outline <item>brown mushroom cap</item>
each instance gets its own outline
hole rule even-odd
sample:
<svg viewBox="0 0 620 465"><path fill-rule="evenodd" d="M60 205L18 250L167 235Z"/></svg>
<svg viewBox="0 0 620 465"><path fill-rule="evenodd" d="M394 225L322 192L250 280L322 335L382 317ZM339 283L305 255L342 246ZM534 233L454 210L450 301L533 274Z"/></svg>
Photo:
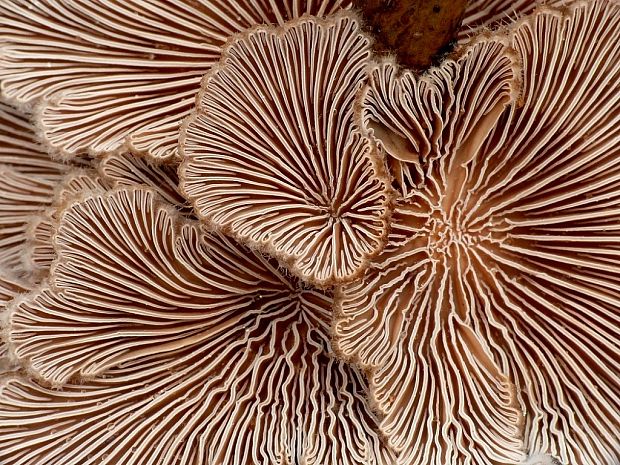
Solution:
<svg viewBox="0 0 620 465"><path fill-rule="evenodd" d="M183 0L173 2L162 0L129 0L121 1L80 0L69 2L17 0L5 0L0 5L0 89L3 98L27 109L40 98L50 99L37 110L42 136L59 156L68 157L87 152L96 155L128 149L159 159L169 159L176 155L179 123L192 107L201 77L219 58L221 47L230 35L257 24L285 21L302 14L328 14L340 8L342 0L296 1L246 0Z"/></svg>
<svg viewBox="0 0 620 465"><path fill-rule="evenodd" d="M362 85L370 55L370 40L361 31L356 17L349 13L322 20L310 16L280 28L261 27L236 38L223 53L222 62L205 76L196 111L184 125L180 141L184 161L180 169L181 188L192 202L199 217L242 242L276 257L296 275L319 286L351 280L367 267L367 259L382 249L386 228L389 196L383 171L373 161L375 150L356 130L353 119L353 100Z"/></svg>
<svg viewBox="0 0 620 465"><path fill-rule="evenodd" d="M365 403L363 376L330 353L331 297L282 274L271 261L219 235L206 233L197 222L186 220L152 191L139 188L126 188L103 194L90 194L72 203L60 217L55 238L57 259L48 284L11 304L10 350L39 382L19 376L6 378L0 389L0 460L6 463L43 463L53 465L113 464L136 465L163 463L245 465L249 463L295 463L392 464L393 457L374 430L374 420Z"/></svg>
<svg viewBox="0 0 620 465"><path fill-rule="evenodd" d="M370 386L377 409L386 415L380 426L405 464L451 463L501 464L555 457L570 465L595 465L620 461L620 216L620 4L603 0L579 3L561 11L541 9L510 31L510 49L481 55L480 43L456 61L449 61L422 77L400 72L388 63L375 68L362 102L362 125L385 151L399 196L388 246L362 281L341 288L335 328L337 349L371 370ZM520 65L521 92L512 105L510 66L502 64L514 53Z"/></svg>

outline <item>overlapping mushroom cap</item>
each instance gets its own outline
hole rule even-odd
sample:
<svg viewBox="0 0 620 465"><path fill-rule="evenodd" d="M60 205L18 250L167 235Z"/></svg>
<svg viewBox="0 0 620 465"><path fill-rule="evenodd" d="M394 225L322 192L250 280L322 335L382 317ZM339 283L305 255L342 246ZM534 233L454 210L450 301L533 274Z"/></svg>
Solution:
<svg viewBox="0 0 620 465"><path fill-rule="evenodd" d="M394 458L374 430L374 418L365 406L364 381L357 371L332 356L329 339L331 296L305 287L297 280L286 277L267 259L219 235L206 233L197 222L186 219L149 188L127 187L104 193L89 194L68 206L59 219L55 239L57 258L48 284L11 304L9 348L33 378L15 375L4 378L0 392L0 460L7 464L45 463L53 465L177 463L190 464L304 463L391 464Z"/></svg>
<svg viewBox="0 0 620 465"><path fill-rule="evenodd" d="M370 55L370 39L362 33L356 17L347 13L324 20L308 17L279 28L261 27L236 38L224 52L222 62L205 77L195 113L185 124L180 144L185 159L180 171L183 191L192 202L199 217L243 242L273 255L303 279L321 285L351 280L363 270L369 258L381 250L384 240L390 192L380 166L374 164L375 151L367 139L361 136L354 123L353 102L362 85Z"/></svg>
<svg viewBox="0 0 620 465"><path fill-rule="evenodd" d="M448 61L421 77L399 71L389 63L375 67L362 100L362 124L385 151L399 196L388 245L362 281L342 288L335 327L337 345L342 354L371 369L370 387L377 409L386 415L380 426L400 455L401 464L516 464L530 455L557 457L562 464L585 465L616 463L620 458L620 284L619 240L620 170L620 5L610 1L593 1L560 11L542 10L513 29L509 36L511 51L492 41L479 43L455 61ZM515 76L523 82L520 96L512 105ZM519 73L509 61L514 53L523 70Z"/></svg>
<svg viewBox="0 0 620 465"><path fill-rule="evenodd" d="M457 39L461 42L465 42L470 38L475 36L486 30L497 28L500 24L505 24L518 19L525 15L533 13L535 9L543 5L557 7L569 4L576 0L470 0L467 5L462 22L461 27L457 34Z"/></svg>
<svg viewBox="0 0 620 465"><path fill-rule="evenodd" d="M52 241L52 236L57 215L71 199L85 191L104 192L114 187L135 186L148 187L156 192L165 200L186 216L192 216L192 210L179 191L178 178L175 166L156 162L127 154L111 154L102 158L92 167L85 168L71 167L57 183L51 199L46 203L49 207L29 216L25 232L20 232L21 236L16 236L15 241L20 237L22 242L21 261L31 278L37 283L46 276L56 256Z"/></svg>
<svg viewBox="0 0 620 465"><path fill-rule="evenodd" d="M87 152L96 155L128 149L160 159L170 159L175 156L180 121L191 109L202 75L219 59L221 47L231 35L254 25L269 22L279 23L306 13L321 15L331 13L348 4L346 0L297 1L247 0L181 0L172 2L161 0L133 0L115 1L85 0L57 1L4 0L0 5L0 86L2 97L19 106L28 107L42 97L50 100L38 109L41 134L59 155L68 157Z"/></svg>
<svg viewBox="0 0 620 465"><path fill-rule="evenodd" d="M29 290L28 283L23 279L10 276L5 272L0 271L0 325L2 325L6 319L5 309L8 304L19 295L28 291ZM8 354L6 345L4 341L4 336L0 340L0 376L9 371L11 371L17 367L14 364Z"/></svg>
<svg viewBox="0 0 620 465"><path fill-rule="evenodd" d="M32 127L25 117L11 107L0 104L0 272L16 276L25 276L29 270L25 268L22 259L24 243L27 237L28 226L33 215L38 214L51 204L58 183L68 171L69 167L51 159L42 149L35 139Z"/></svg>

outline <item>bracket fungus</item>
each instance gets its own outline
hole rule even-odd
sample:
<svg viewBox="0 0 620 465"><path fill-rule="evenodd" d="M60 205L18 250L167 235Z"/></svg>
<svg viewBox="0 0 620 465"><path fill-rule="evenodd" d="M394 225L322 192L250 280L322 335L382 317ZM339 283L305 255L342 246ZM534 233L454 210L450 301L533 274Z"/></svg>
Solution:
<svg viewBox="0 0 620 465"><path fill-rule="evenodd" d="M54 230L55 217L71 199L85 191L98 192L104 192L111 186L105 178L98 176L94 169L73 167L58 183L51 198L49 207L37 214L30 217L27 227L23 250L21 254L24 267L28 272L30 279L37 283L45 279L55 258L52 238Z"/></svg>
<svg viewBox="0 0 620 465"><path fill-rule="evenodd" d="M341 8L342 0L301 1L295 0L181 0L172 2L164 0L75 0L58 2L51 0L3 0L0 4L0 86L2 98L26 109L33 107L40 98L46 99L37 109L40 133L57 155L68 158L87 152L93 155L129 150L163 160L176 157L178 130L181 119L190 111L203 74L219 59L221 47L230 35L257 24L282 22L303 14L329 14Z"/></svg>
<svg viewBox="0 0 620 465"><path fill-rule="evenodd" d="M377 411L385 415L380 425L404 465L497 464L518 463L537 456L544 464L557 457L561 463L576 465L614 464L620 461L620 259L618 244L620 237L620 5L615 1L593 0L558 10L541 8L494 39L479 40L462 55L421 76L399 70L389 62L376 65L361 98L361 125L385 153L398 195L388 244L361 281L343 286L338 293L334 329L337 351L369 370L371 395Z"/></svg>
<svg viewBox="0 0 620 465"><path fill-rule="evenodd" d="M183 217L151 189L127 186L104 193L87 194L69 204L59 217L54 243L57 257L48 282L10 304L9 351L28 372L4 377L0 389L0 460L9 465L40 463L55 465L175 463L191 464L244 465L249 463L392 464L394 458L374 429L375 419L366 407L365 384L357 370L334 357L330 349L330 294L310 288L282 274L270 260Z"/></svg>
<svg viewBox="0 0 620 465"><path fill-rule="evenodd" d="M180 168L181 188L200 218L249 246L271 254L298 276L314 284L325 285L351 280L362 272L369 258L381 250L386 234L390 195L382 168L375 160L375 149L355 128L353 102L362 85L371 54L369 38L362 33L356 17L348 12L324 20L307 17L280 27L260 27L235 38L224 51L221 63L205 76L195 112L184 125L180 141L184 161Z"/></svg>
<svg viewBox="0 0 620 465"><path fill-rule="evenodd" d="M372 55L373 40L362 28L349 0L0 0L0 100L0 129L0 462L4 465L614 465L620 462L620 5L618 0L548 0L562 8L540 7L536 0L471 0L456 38L462 48L423 74L400 69L394 58Z"/></svg>
<svg viewBox="0 0 620 465"><path fill-rule="evenodd" d="M123 187L134 186L150 188L186 216L192 216L192 210L179 192L178 179L174 165L159 164L146 159L135 157L130 154L110 154L100 159L96 164L97 169L72 167L58 182L50 202L50 207L39 213L30 216L27 224L23 250L21 254L24 269L28 270L30 276L37 283L48 273L55 256L52 238L56 216L70 200L86 191L102 193L114 187Z"/></svg>

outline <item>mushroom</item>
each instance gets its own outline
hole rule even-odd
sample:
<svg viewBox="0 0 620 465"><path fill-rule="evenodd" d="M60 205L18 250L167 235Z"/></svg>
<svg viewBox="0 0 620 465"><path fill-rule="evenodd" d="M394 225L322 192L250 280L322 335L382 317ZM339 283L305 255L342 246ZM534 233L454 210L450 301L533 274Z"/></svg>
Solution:
<svg viewBox="0 0 620 465"><path fill-rule="evenodd" d="M535 9L543 5L550 7L559 7L567 4L575 0L470 0L467 4L464 15L461 28L457 34L457 39L462 43L479 34L490 29L494 29L503 24L507 24L526 15L533 13Z"/></svg>
<svg viewBox="0 0 620 465"><path fill-rule="evenodd" d="M135 157L130 154L122 154L118 155L108 155L99 160L98 171L102 179L109 183L114 187L133 186L147 186L155 190L169 203L174 205L182 212L187 215L192 215L192 209L180 192L176 166L156 163L148 159Z"/></svg>
<svg viewBox="0 0 620 465"><path fill-rule="evenodd" d="M0 76L1 98L24 109L33 108L40 98L47 100L36 109L42 136L58 156L69 158L86 151L92 155L128 150L163 160L175 158L179 122L190 110L202 76L219 58L221 48L229 36L254 25L269 22L279 23L305 13L321 15L333 12L347 4L347 0L300 1L296 0L183 0L172 2L161 0L130 0L115 2L95 0L58 1L3 0L0 4Z"/></svg>
<svg viewBox="0 0 620 465"><path fill-rule="evenodd" d="M346 358L357 362L371 373L369 383L373 405L384 417L380 425L403 464L501 464L535 460L576 465L612 464L620 461L620 216L620 5L614 1L596 0L558 10L543 8L514 25L507 34L508 48L499 45L506 34L477 42L462 55L419 77L399 70L389 62L378 64L371 72L370 83L360 97L361 126L385 153L398 195L388 244L362 281L342 286L336 302L335 347ZM513 54L522 71L510 64Z"/></svg>
<svg viewBox="0 0 620 465"><path fill-rule="evenodd" d="M2 331L2 333L6 333L5 324L6 317L5 313L5 309L9 302L10 302L19 295L28 291L29 289L28 284L21 279L10 276L4 272L0 272L0 320ZM7 348L3 338L0 338L0 376L15 369L15 365L8 356Z"/></svg>
<svg viewBox="0 0 620 465"><path fill-rule="evenodd" d="M154 163L146 159L134 157L130 153L104 156L97 165L98 170L87 168L74 168L63 176L56 184L49 208L39 213L30 216L25 229L25 234L21 235L23 246L20 254L24 269L28 270L31 277L38 283L46 276L55 257L52 240L53 226L57 212L62 209L67 202L87 191L94 192L104 192L113 187L124 186L135 186L150 187L185 215L190 216L192 211L178 191L178 179L174 166Z"/></svg>
<svg viewBox="0 0 620 465"><path fill-rule="evenodd" d="M23 247L29 222L33 215L40 213L51 203L56 185L69 169L69 167L53 160L42 150L36 141L31 126L21 114L11 107L0 104L0 272L23 277L30 271L24 268L22 262Z"/></svg>
<svg viewBox="0 0 620 465"><path fill-rule="evenodd" d="M275 257L296 275L314 284L322 286L354 279L367 265L368 259L380 251L384 243L390 196L382 166L375 162L375 150L356 128L353 119L353 100L360 89L371 54L369 37L362 33L356 17L349 12L323 19L307 17L280 27L259 27L235 38L224 51L221 63L205 76L195 111L184 124L179 145L184 161L179 171L182 191L193 204L199 218L216 229L231 235L241 242Z"/></svg>
<svg viewBox="0 0 620 465"><path fill-rule="evenodd" d="M522 419L514 385L505 366L495 360L491 349L470 319L468 304L475 307L470 289L457 283L469 273L468 263L462 256L460 233L452 232L449 210L451 179L459 180L465 157L476 154L481 139L511 102L515 93L515 67L502 40L481 40L456 60L448 60L419 78L409 71L398 76L396 67L389 61L376 66L370 74L371 83L363 96L363 126L387 154L398 197L387 246L364 278L341 289L335 303L335 333L337 349L346 358L356 361L370 372L371 397L376 408L384 417L381 427L404 464L460 464L472 459L477 464L516 463L520 460ZM465 116L461 108L476 109ZM464 147L453 153L452 147Z"/></svg>
<svg viewBox="0 0 620 465"><path fill-rule="evenodd" d="M95 192L104 192L110 188L108 180L97 175L96 170L85 168L75 168L64 175L55 187L54 194L51 198L50 207L38 214L31 216L28 222L25 235L24 245L21 255L24 268L28 270L31 277L36 282L42 281L47 275L55 257L52 238L54 230L53 224L58 211L72 199L86 191Z"/></svg>
<svg viewBox="0 0 620 465"><path fill-rule="evenodd" d="M48 282L10 304L9 349L27 373L4 377L0 390L0 461L7 464L43 463L51 465L115 464L132 465L163 463L245 465L249 463L366 464L392 464L394 457L375 430L375 419L366 405L364 380L358 370L335 358L330 348L331 294L311 289L282 273L274 262L218 234L207 232L198 222L186 219L151 189L127 186L104 193L88 193L69 203L57 221L54 245L58 256Z"/></svg>

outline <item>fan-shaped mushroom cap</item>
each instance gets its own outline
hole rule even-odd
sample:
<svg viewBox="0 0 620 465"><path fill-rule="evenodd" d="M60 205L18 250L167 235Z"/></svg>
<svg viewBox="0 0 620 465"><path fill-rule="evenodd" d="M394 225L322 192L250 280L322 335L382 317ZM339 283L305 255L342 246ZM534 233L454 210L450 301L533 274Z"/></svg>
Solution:
<svg viewBox="0 0 620 465"><path fill-rule="evenodd" d="M388 155L395 186L400 195L394 215L388 245L364 279L343 288L337 308L336 336L340 352L372 370L371 387L377 408L386 415L381 427L395 449L401 452L400 463L414 465L465 464L468 459L477 464L517 463L521 457L521 414L507 369L490 354L490 349L468 318L469 290L457 284L467 273L467 263L459 259L458 239L450 232L451 218L440 207L442 194L452 187L451 178L459 178L465 157L476 154L481 139L511 101L514 94L514 65L501 41L484 41L478 43L457 60L449 60L419 79L412 72L399 76L391 63L379 65L371 74L372 83L364 98L364 124ZM421 182L429 171L435 176L425 184ZM454 299L463 306L453 311ZM452 147L464 147L452 154Z"/></svg>
<svg viewBox="0 0 620 465"><path fill-rule="evenodd" d="M30 217L26 230L26 237L21 255L23 266L38 283L47 276L51 265L56 257L53 246L54 223L59 210L63 209L66 204L74 198L81 195L85 192L98 192L102 193L110 189L110 184L107 179L100 176L92 169L82 169L74 168L58 181L53 194L50 207L38 214Z"/></svg>
<svg viewBox="0 0 620 465"><path fill-rule="evenodd" d="M378 409L386 414L381 426L405 464L510 463L531 457L558 457L563 464L584 465L615 463L620 459L620 215L620 4L607 1L590 1L561 11L541 10L512 29L510 43L523 67L521 97L503 113L498 112L505 105L511 73L500 49L484 55L479 44L456 62L450 61L421 78L395 70L390 64L377 67L363 96L363 125L385 150L400 194L388 245L363 281L342 288L335 331L339 351L373 370L370 385Z"/></svg>
<svg viewBox="0 0 620 465"><path fill-rule="evenodd" d="M155 163L143 158L138 158L128 154L114 154L103 157L98 164L98 172L91 169L74 169L58 181L50 208L41 213L30 218L26 231L25 247L21 254L25 269L40 280L45 276L56 257L52 241L56 213L63 210L68 201L85 193L106 192L113 187L134 186L149 187L184 214L190 216L192 211L178 190L178 179L175 166Z"/></svg>
<svg viewBox="0 0 620 465"><path fill-rule="evenodd" d="M180 143L184 158L180 171L182 190L192 202L199 217L243 242L275 256L295 274L313 283L321 285L354 279L367 265L367 260L383 247L389 196L382 168L373 163L374 149L355 127L353 120L353 100L362 85L370 55L370 39L363 34L354 15L342 14L325 20L309 17L280 28L262 27L236 38L223 53L222 62L205 77L195 112L184 125Z"/></svg>
<svg viewBox="0 0 620 465"><path fill-rule="evenodd" d="M50 100L39 109L40 130L44 138L60 156L67 157L86 152L96 155L129 149L160 159L175 157L180 121L191 109L202 76L219 57L221 47L230 35L263 22L282 22L306 13L321 15L330 13L347 4L347 0L298 1L294 0L182 0L172 2L163 0L127 0L120 2L93 0L57 1L4 0L0 5L0 15L3 19L0 29L0 88L4 99L27 108L42 97Z"/></svg>
<svg viewBox="0 0 620 465"><path fill-rule="evenodd" d="M144 465L154 463L245 465L249 463L392 464L394 459L373 429L374 419L366 407L363 379L358 372L333 356L330 349L331 298L328 294L305 288L299 281L286 277L267 259L223 237L205 232L196 221L187 220L150 190L129 188L88 196L70 205L60 218L54 242L58 256L49 285L11 303L10 351L42 383L20 377L6 378L0 391L0 460L7 464L42 463L51 465L104 464Z"/></svg>
<svg viewBox="0 0 620 465"><path fill-rule="evenodd" d="M0 272L23 276L27 272L22 265L23 246L27 235L28 224L32 216L42 212L52 201L56 185L69 169L69 167L53 160L42 150L36 141L31 126L21 114L9 106L0 104Z"/></svg>

